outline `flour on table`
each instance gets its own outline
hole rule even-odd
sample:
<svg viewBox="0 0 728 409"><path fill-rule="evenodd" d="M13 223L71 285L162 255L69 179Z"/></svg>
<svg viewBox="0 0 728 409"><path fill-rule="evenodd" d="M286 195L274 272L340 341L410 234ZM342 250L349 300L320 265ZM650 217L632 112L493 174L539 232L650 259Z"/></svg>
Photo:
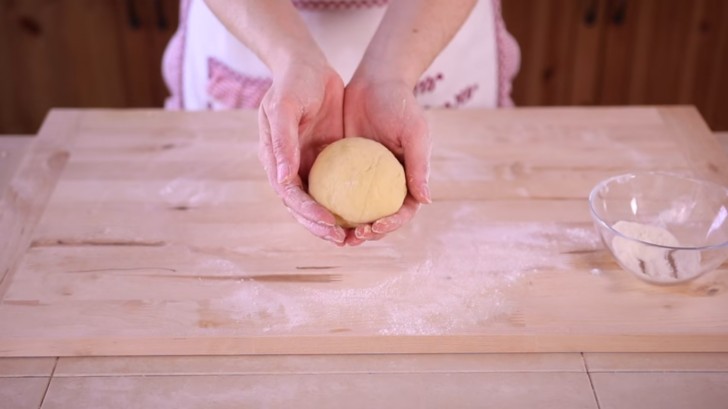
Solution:
<svg viewBox="0 0 728 409"><path fill-rule="evenodd" d="M325 272L334 274L349 269L346 282L281 284L246 281L234 282L231 296L219 299L217 305L237 317L241 333L264 323L268 334L284 334L295 328L319 333L326 330L346 331L360 329L374 330L383 335L436 335L471 331L494 325L509 325L519 317L516 293L522 289L528 276L573 268L574 255L570 252L599 249L601 242L591 225L554 223L478 223L479 213L465 204L452 213L447 228L438 236L424 241L423 247L402 253L397 245L369 244L382 247L375 258ZM402 266L391 269L391 274L369 280L367 270L389 262ZM411 235L418 236L417 226L412 226ZM296 285L296 291L289 291L291 285Z"/></svg>

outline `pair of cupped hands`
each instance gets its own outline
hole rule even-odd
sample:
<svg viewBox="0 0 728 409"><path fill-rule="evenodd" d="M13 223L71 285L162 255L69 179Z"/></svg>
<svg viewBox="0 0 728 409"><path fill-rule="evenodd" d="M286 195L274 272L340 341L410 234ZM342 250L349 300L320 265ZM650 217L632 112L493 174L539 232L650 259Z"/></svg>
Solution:
<svg viewBox="0 0 728 409"><path fill-rule="evenodd" d="M369 240L377 240L398 229L412 218L420 205L431 201L428 183L431 142L426 121L413 93L413 86L402 79L357 72L346 87L339 75L326 61L297 61L288 68L274 75L272 85L263 99L259 111L259 156L271 185L286 207L299 223L316 236L339 245L357 245ZM335 216L312 198L307 192L307 181L310 170L318 154L328 145L342 138L355 136L370 138L386 146L404 164L408 193L398 213L352 229L346 229L337 225Z"/></svg>

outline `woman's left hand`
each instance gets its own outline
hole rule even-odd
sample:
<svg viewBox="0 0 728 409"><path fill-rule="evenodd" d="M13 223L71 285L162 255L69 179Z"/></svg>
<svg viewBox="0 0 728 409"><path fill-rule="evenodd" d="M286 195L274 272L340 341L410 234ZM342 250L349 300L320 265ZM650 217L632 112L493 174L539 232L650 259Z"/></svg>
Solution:
<svg viewBox="0 0 728 409"><path fill-rule="evenodd" d="M357 245L367 240L378 240L408 222L418 210L419 205L431 202L428 183L431 148L431 141L427 124L423 111L415 99L412 88L402 81L396 80L367 80L355 77L345 90L344 99L344 132L346 137L358 136L368 138L382 143L404 164L408 193L400 210L396 213L368 224L360 225L347 233L346 244Z"/></svg>

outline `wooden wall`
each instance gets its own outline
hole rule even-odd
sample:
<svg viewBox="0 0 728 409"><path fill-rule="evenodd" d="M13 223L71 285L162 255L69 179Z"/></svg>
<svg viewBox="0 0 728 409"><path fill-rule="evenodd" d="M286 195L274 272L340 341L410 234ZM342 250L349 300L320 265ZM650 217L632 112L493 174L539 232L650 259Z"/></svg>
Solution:
<svg viewBox="0 0 728 409"><path fill-rule="evenodd" d="M523 53L521 71L514 85L514 99L518 105L564 105L695 104L714 130L728 130L728 0L502 0L504 15L509 29L519 41ZM0 0L0 133L34 133L50 107L159 107L167 93L160 74L162 53L177 24L179 0Z"/></svg>

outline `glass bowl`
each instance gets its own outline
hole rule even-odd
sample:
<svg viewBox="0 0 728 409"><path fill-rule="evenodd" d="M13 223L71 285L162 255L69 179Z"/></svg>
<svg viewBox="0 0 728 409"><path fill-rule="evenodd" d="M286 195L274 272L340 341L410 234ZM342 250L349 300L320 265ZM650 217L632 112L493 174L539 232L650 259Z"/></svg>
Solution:
<svg viewBox="0 0 728 409"><path fill-rule="evenodd" d="M728 189L718 184L675 174L656 172L643 172L626 174L606 179L595 186L589 196L591 214L601 238L621 267L643 280L657 284L674 284L688 281L717 268L728 258Z"/></svg>

